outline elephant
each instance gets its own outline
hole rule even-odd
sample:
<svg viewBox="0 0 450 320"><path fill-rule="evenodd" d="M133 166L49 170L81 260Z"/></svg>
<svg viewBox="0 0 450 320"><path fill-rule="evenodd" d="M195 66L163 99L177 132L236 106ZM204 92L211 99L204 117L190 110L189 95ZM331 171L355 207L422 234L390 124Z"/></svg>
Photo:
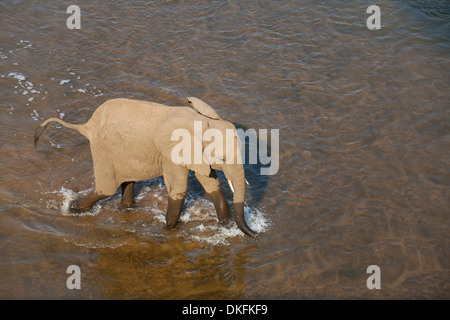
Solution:
<svg viewBox="0 0 450 320"><path fill-rule="evenodd" d="M97 201L113 195L121 188L121 207L128 208L134 206L134 185L136 181L153 179L162 176L169 195L166 217L166 225L170 230L178 224L186 192L189 170L193 172L214 205L219 223L227 224L230 220L228 203L223 193L216 170L222 171L227 179L233 194L234 220L241 231L251 237L257 237L258 233L252 230L246 222L244 216L245 178L240 149L240 140L233 124L222 119L212 107L194 96L187 99L189 106L168 106L154 102L122 98L111 99L100 105L85 124L71 124L57 118L49 118L36 128L34 140L35 149L39 138L50 122L56 122L66 127L77 131L89 140L94 169L95 189L85 196L70 202L70 212L79 213L89 210ZM232 131L232 147L221 152L217 151L209 157L201 156L195 159L195 147L203 153L208 146L207 139L198 136L212 128L225 135ZM194 152L187 152L183 162L173 158L174 150L179 142L172 138L177 129L182 133L189 133L188 147L194 145Z"/></svg>

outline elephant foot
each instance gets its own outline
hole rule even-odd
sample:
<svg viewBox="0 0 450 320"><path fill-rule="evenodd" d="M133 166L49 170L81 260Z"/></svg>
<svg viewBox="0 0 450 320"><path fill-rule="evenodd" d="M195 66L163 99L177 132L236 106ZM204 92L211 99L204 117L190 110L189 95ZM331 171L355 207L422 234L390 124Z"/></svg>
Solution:
<svg viewBox="0 0 450 320"><path fill-rule="evenodd" d="M133 182L125 182L121 184L122 193L121 202L121 207L124 209L128 209L133 207L135 203L134 200L134 187L135 183Z"/></svg>
<svg viewBox="0 0 450 320"><path fill-rule="evenodd" d="M121 202L121 207L124 209L130 209L134 207L135 203L133 202Z"/></svg>
<svg viewBox="0 0 450 320"><path fill-rule="evenodd" d="M229 227L231 224L231 218L230 220L228 216L227 218L221 219L219 219L219 224L224 225L222 226Z"/></svg>
<svg viewBox="0 0 450 320"><path fill-rule="evenodd" d="M172 230L176 229L178 225L178 220L177 222L168 224L166 224L166 226L168 230Z"/></svg>
<svg viewBox="0 0 450 320"><path fill-rule="evenodd" d="M79 200L79 199L71 201L69 207L69 211L74 214L81 214L81 213L86 211L90 209L88 207L87 209L80 207Z"/></svg>
<svg viewBox="0 0 450 320"><path fill-rule="evenodd" d="M176 227L178 225L179 217L180 219L181 210L184 200L184 194L180 197L182 198L174 199L170 197L169 198L168 207L166 215L166 225L168 229L172 229Z"/></svg>
<svg viewBox="0 0 450 320"><path fill-rule="evenodd" d="M96 202L106 197L107 196L99 194L94 191L81 198L74 200L70 202L69 209L71 213L79 214L90 210Z"/></svg>

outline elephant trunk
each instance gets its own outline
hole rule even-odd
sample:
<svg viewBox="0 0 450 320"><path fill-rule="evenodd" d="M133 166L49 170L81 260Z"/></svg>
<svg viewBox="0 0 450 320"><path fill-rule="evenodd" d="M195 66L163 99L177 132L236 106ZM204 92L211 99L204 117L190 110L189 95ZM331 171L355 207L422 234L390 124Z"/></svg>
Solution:
<svg viewBox="0 0 450 320"><path fill-rule="evenodd" d="M235 220L240 230L251 237L255 237L259 234L250 229L245 220L244 215L244 205L241 201L241 203L234 202L234 206Z"/></svg>
<svg viewBox="0 0 450 320"><path fill-rule="evenodd" d="M240 168L232 173L233 178L230 179L231 183L230 187L233 189L234 195L233 201L234 213L235 221L240 230L251 237L255 237L259 234L250 229L245 220L244 213L244 206L245 184L245 179L243 167Z"/></svg>

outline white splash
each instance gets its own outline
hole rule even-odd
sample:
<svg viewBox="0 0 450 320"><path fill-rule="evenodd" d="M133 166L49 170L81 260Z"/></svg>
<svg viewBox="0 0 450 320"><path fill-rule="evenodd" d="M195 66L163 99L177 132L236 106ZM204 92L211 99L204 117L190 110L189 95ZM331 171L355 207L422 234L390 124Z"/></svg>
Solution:
<svg viewBox="0 0 450 320"><path fill-rule="evenodd" d="M33 119L33 120L38 121L39 121L39 116L38 112L34 109L33 110L33 114L31 114L31 115Z"/></svg>
<svg viewBox="0 0 450 320"><path fill-rule="evenodd" d="M245 238L244 234L238 227L235 222L231 222L226 226L219 224L214 206L211 202L205 199L197 199L194 204L190 204L180 219L180 222L193 226L185 229L180 235L190 240L216 246L217 245L230 245L230 239L238 237ZM263 233L267 231L271 225L270 221L262 210L246 205L244 208L244 213L247 223L251 229L258 233Z"/></svg>
<svg viewBox="0 0 450 320"><path fill-rule="evenodd" d="M267 218L266 214L260 209L252 207L246 206L244 208L244 215L249 227L253 230L258 233L263 233L269 230L270 226L272 225L271 221Z"/></svg>
<svg viewBox="0 0 450 320"><path fill-rule="evenodd" d="M12 72L8 74L9 77L13 77L18 80L21 81L25 80L26 78L23 74L15 72Z"/></svg>
<svg viewBox="0 0 450 320"><path fill-rule="evenodd" d="M64 119L63 118L65 115L66 114L62 112L58 109L55 110L58 112L60 119Z"/></svg>
<svg viewBox="0 0 450 320"><path fill-rule="evenodd" d="M188 240L214 246L225 246L230 245L230 240L234 238L245 238L244 233L239 229L234 221L226 225L219 224L215 208L212 202L204 198L192 195L187 192L183 211L180 219L178 236ZM244 209L244 213L247 223L251 229L258 233L263 233L269 230L272 223L263 210L245 204ZM139 202L144 199L154 198L160 204L167 201L167 192L163 183L156 186L145 186L135 199ZM156 207L151 205L144 208L134 209L132 210L144 210L161 224L165 225L166 206L162 207ZM232 202L228 205L232 208Z"/></svg>
<svg viewBox="0 0 450 320"><path fill-rule="evenodd" d="M73 191L72 190L61 187L60 193L62 194L64 198L63 201L60 211L62 215L70 215L69 206L71 201L75 199L76 199L77 194Z"/></svg>
<svg viewBox="0 0 450 320"><path fill-rule="evenodd" d="M117 211L117 215L123 214L130 215L129 222L121 222L120 228L135 233L137 237L150 238L167 236L165 225L167 193L166 187L162 184L142 187L141 191L135 198L137 205L133 208L127 209L125 214L119 207L120 195L116 195L104 202L97 203L91 210L78 214L70 213L70 202L89 193L93 188L88 189L77 193L70 189L62 187L57 193L63 197L63 201L49 200L46 205L48 209L59 209L60 213L65 216L97 216L102 210ZM244 234L237 226L233 220L226 225L219 224L214 206L211 201L188 194L186 198L185 208L180 219L180 223L174 235L184 239L210 246L228 246L233 239L247 239ZM244 210L245 218L250 228L258 233L263 233L270 229L272 222L261 209L245 205ZM110 221L105 224L117 227L116 214L106 215ZM149 217L134 220L133 214L144 213ZM109 248L110 244L98 243L94 240L93 245L103 245ZM143 206L142 203L150 203Z"/></svg>
<svg viewBox="0 0 450 320"><path fill-rule="evenodd" d="M51 141L50 142L51 146L57 148L57 149L61 149L62 147L62 145L60 144L56 144Z"/></svg>
<svg viewBox="0 0 450 320"><path fill-rule="evenodd" d="M28 48L32 47L32 45L31 41L27 40L20 40L19 44L18 42L17 45L21 45L24 48Z"/></svg>

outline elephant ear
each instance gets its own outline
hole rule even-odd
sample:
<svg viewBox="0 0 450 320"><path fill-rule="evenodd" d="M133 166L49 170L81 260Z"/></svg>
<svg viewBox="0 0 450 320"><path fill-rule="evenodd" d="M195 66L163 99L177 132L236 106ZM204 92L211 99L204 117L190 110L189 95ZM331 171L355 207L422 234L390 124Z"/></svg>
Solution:
<svg viewBox="0 0 450 320"><path fill-rule="evenodd" d="M205 123L197 118L175 117L171 117L156 129L156 134L154 140L157 148L165 158L170 160L176 164L182 165L195 172L209 177L211 168L209 164L204 161L203 154L202 137L198 136L203 134L202 130L194 130L194 120L196 120L197 125L201 122L204 129Z"/></svg>
<svg viewBox="0 0 450 320"><path fill-rule="evenodd" d="M193 97L190 97L186 99L191 106L191 107L199 113L208 117L212 119L218 120L221 119L220 117L214 109L209 105L203 101L197 98Z"/></svg>

